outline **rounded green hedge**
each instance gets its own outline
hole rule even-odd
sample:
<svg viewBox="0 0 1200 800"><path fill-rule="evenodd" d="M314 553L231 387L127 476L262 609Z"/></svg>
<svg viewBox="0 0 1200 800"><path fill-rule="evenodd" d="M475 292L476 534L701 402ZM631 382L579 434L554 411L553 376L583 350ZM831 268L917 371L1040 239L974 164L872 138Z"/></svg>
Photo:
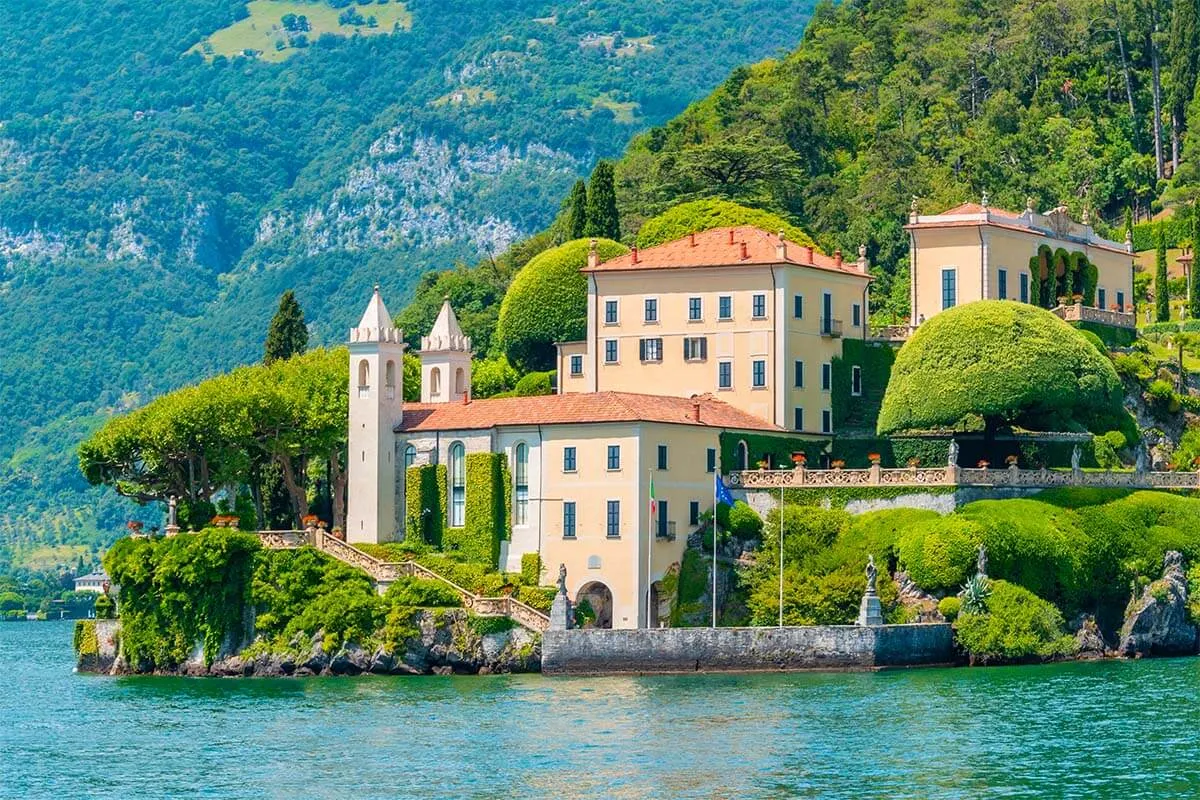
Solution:
<svg viewBox="0 0 1200 800"><path fill-rule="evenodd" d="M1004 425L1016 425L1033 430L1078 430L1085 428L1099 432L1121 427L1121 421L1128 416L1122 405L1123 387L1114 367L1080 332L1050 313L1027 304L1002 301L979 301L943 311L921 325L897 355L876 427L881 435L903 431L961 426L982 421L988 431Z"/></svg>
<svg viewBox="0 0 1200 800"><path fill-rule="evenodd" d="M691 233L722 227L743 225L757 227L772 233L783 230L788 240L801 245L815 246L813 240L803 231L776 214L759 209L750 208L726 200L707 198L676 205L657 216L646 221L639 230L637 237L637 246L644 248L679 239Z"/></svg>
<svg viewBox="0 0 1200 800"><path fill-rule="evenodd" d="M940 600L937 606L938 611L946 621L952 622L956 620L960 613L962 605L962 600L956 596L948 596Z"/></svg>
<svg viewBox="0 0 1200 800"><path fill-rule="evenodd" d="M549 395L553 393L553 385L554 371L546 372L532 372L525 375L518 380L514 390L516 396L536 396Z"/></svg>
<svg viewBox="0 0 1200 800"><path fill-rule="evenodd" d="M900 564L916 584L930 591L956 589L972 574L976 559L978 543L983 539L983 529L972 521L956 517L939 517L917 525L902 534L897 545Z"/></svg>
<svg viewBox="0 0 1200 800"><path fill-rule="evenodd" d="M965 650L978 660L985 662L1037 659L1068 655L1074 651L1074 640L1065 634L1062 615L1055 606L1022 587L1002 580L992 581L992 591L987 603L987 614L963 614L956 620L955 629L958 640Z"/></svg>
<svg viewBox="0 0 1200 800"><path fill-rule="evenodd" d="M495 335L495 340L513 365L523 371L547 370L554 367L556 360L555 342L580 340L586 336L587 298L587 280L579 270L587 265L589 250L589 239L577 239L541 253L529 261L515 276L501 304ZM598 239L598 251L602 260L622 255L628 250L620 243L607 239Z"/></svg>

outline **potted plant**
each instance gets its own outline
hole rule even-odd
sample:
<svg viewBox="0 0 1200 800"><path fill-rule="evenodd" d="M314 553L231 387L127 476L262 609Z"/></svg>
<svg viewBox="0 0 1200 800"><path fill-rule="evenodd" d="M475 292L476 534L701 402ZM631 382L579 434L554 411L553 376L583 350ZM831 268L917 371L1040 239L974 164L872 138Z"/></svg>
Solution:
<svg viewBox="0 0 1200 800"><path fill-rule="evenodd" d="M1018 456L1015 454L1010 454L1005 460L1007 465L1011 467L1018 465Z"/></svg>
<svg viewBox="0 0 1200 800"><path fill-rule="evenodd" d="M915 469L919 467L920 463L920 459L917 457L910 457L906 462L906 466L911 469Z"/></svg>
<svg viewBox="0 0 1200 800"><path fill-rule="evenodd" d="M806 454L802 452L796 452L792 454L791 459L796 467L801 467L805 465L807 460Z"/></svg>
<svg viewBox="0 0 1200 800"><path fill-rule="evenodd" d="M1077 305L1082 303L1083 295L1077 293L1072 295L1073 302Z"/></svg>
<svg viewBox="0 0 1200 800"><path fill-rule="evenodd" d="M985 470L990 466L990 462L985 459L981 459L977 464L977 468Z"/></svg>
<svg viewBox="0 0 1200 800"><path fill-rule="evenodd" d="M141 521L133 520L129 520L126 525L127 529L134 535L140 535L143 529L144 525Z"/></svg>
<svg viewBox="0 0 1200 800"><path fill-rule="evenodd" d="M302 522L305 528L314 528L319 520L318 516L315 514L307 514L302 517Z"/></svg>
<svg viewBox="0 0 1200 800"><path fill-rule="evenodd" d="M877 453L868 453L868 458L869 462L873 465L878 465L881 461L881 454Z"/></svg>
<svg viewBox="0 0 1200 800"><path fill-rule="evenodd" d="M835 459L831 461L831 467L835 470L841 470L845 465L844 459Z"/></svg>
<svg viewBox="0 0 1200 800"><path fill-rule="evenodd" d="M770 463L769 459L765 458L758 461L757 464L759 470L762 471L766 470L770 468Z"/></svg>

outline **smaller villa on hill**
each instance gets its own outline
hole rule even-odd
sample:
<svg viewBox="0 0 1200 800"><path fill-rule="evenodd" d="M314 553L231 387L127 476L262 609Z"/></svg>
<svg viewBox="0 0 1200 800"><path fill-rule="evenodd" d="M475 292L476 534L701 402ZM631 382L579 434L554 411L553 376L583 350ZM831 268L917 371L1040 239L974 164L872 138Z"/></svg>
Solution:
<svg viewBox="0 0 1200 800"><path fill-rule="evenodd" d="M920 215L915 200L909 217L911 280L911 319L914 326L947 308L983 299L1015 300L1048 308L1066 320L1134 328L1132 241L1119 244L1096 235L1085 212L1082 222L1072 220L1063 206L1041 214L1034 210L1032 199L1021 213L990 207L985 193L982 204L967 203L934 215Z"/></svg>

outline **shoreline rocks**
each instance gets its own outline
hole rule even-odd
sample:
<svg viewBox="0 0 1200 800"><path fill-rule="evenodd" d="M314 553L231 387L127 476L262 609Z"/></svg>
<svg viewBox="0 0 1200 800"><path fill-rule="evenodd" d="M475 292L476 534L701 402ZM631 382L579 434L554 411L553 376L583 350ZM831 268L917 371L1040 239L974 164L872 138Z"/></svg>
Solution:
<svg viewBox="0 0 1200 800"><path fill-rule="evenodd" d="M1187 578L1183 566L1183 555L1176 550L1165 553L1162 577L1145 588L1140 598L1130 604L1120 632L1117 654L1127 657L1189 655L1197 653L1198 631L1189 619Z"/></svg>

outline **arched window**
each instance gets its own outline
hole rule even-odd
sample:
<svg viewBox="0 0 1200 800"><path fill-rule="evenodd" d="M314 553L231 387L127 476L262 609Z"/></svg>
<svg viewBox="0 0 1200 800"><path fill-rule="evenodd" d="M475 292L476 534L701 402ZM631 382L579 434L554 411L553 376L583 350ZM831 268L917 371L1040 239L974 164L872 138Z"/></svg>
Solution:
<svg viewBox="0 0 1200 800"><path fill-rule="evenodd" d="M390 400L395 398L396 380L396 370L394 361L388 360L385 367L385 397Z"/></svg>
<svg viewBox="0 0 1200 800"><path fill-rule="evenodd" d="M430 373L430 397L436 397L440 392L440 368L434 367Z"/></svg>
<svg viewBox="0 0 1200 800"><path fill-rule="evenodd" d="M463 368L460 367L456 369L455 378L455 391L456 395L461 395L466 394L465 377L465 372Z"/></svg>
<svg viewBox="0 0 1200 800"><path fill-rule="evenodd" d="M735 458L735 462L738 469L743 471L748 469L748 449L745 441L739 441L736 449Z"/></svg>
<svg viewBox="0 0 1200 800"><path fill-rule="evenodd" d="M405 446L404 455L404 464L405 468L413 466L416 458L416 450L414 445L410 444Z"/></svg>
<svg viewBox="0 0 1200 800"><path fill-rule="evenodd" d="M514 525L527 525L529 496L528 485L528 446L524 443L519 443L515 449L514 465L515 487L515 504Z"/></svg>
<svg viewBox="0 0 1200 800"><path fill-rule="evenodd" d="M365 358L359 361L358 370L358 393L360 397L366 397L369 392L369 363Z"/></svg>
<svg viewBox="0 0 1200 800"><path fill-rule="evenodd" d="M449 472L451 480L450 515L449 527L463 527L465 523L465 460L464 447L461 442L456 442L449 448Z"/></svg>

